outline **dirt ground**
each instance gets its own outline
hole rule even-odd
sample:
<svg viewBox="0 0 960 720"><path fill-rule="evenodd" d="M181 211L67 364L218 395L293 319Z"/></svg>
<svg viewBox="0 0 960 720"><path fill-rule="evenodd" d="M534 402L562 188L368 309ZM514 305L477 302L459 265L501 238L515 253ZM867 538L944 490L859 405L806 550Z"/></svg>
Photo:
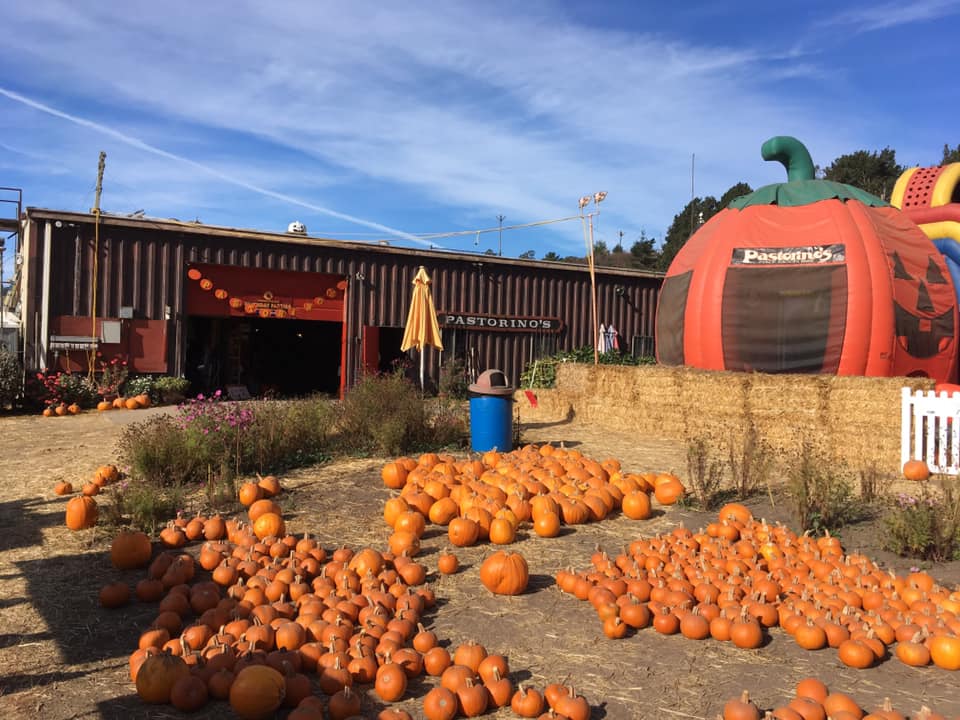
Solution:
<svg viewBox="0 0 960 720"><path fill-rule="evenodd" d="M462 571L452 576L431 578L440 602L427 623L452 645L472 639L509 656L513 678L541 686L554 681L569 681L592 703L594 719L690 718L713 720L726 700L748 687L760 706L770 708L788 700L798 679L813 674L871 709L889 696L900 711L913 715L923 703L947 715L960 715L959 675L932 668L913 669L891 660L865 672L845 668L832 650L806 653L776 627L767 646L755 651L738 650L730 644L662 636L649 629L622 640L605 639L592 607L558 592L552 577L562 567L584 568L598 545L614 554L636 537L658 534L682 523L691 528L703 526L710 516L674 507L644 522L619 517L570 530L552 541L524 534L515 547L527 557L531 572L530 591L514 598L493 597L479 584L478 567L490 546L459 549ZM99 587L120 577L132 586L144 571L113 571L106 551L111 537L100 529L72 533L62 525L65 500L52 494L55 480L85 481L97 466L115 459L115 444L123 425L164 409L85 415L71 418L0 417L0 452L6 489L0 515L0 718L178 718L181 714L169 707L147 707L138 700L128 677L127 657L156 612L152 605L135 604L110 612L97 606ZM368 458L303 469L283 477L288 528L298 534L309 530L329 549L342 545L384 547L388 533L382 519L382 502L389 496L378 476L384 458ZM684 448L673 443L567 422L524 426L523 442L561 442L600 459L617 456L627 470L684 470ZM847 550L859 550L902 572L915 562L891 556L878 548L877 520L845 531ZM790 521L783 505L760 496L752 502L754 513L770 520ZM422 561L432 568L447 536L434 528L424 537ZM936 579L955 585L960 575L959 563L930 567ZM232 717L224 703L215 703L193 718ZM364 700L364 716L375 717L380 707L371 692ZM413 684L407 695L420 697L434 680ZM418 699L401 705L421 718ZM487 717L515 717L508 709Z"/></svg>

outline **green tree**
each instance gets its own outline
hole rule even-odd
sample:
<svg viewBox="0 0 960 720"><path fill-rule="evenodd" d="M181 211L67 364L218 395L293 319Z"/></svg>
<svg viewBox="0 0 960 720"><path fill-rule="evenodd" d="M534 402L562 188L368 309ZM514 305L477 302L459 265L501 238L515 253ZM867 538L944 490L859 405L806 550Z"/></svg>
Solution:
<svg viewBox="0 0 960 720"><path fill-rule="evenodd" d="M535 250L529 250L522 253L518 256L520 260L521 259L530 260L535 258Z"/></svg>
<svg viewBox="0 0 960 720"><path fill-rule="evenodd" d="M753 188L749 184L742 182L738 182L726 191L721 197L719 201L720 208L722 209L728 206L731 201L737 198L750 193L753 192Z"/></svg>
<svg viewBox="0 0 960 720"><path fill-rule="evenodd" d="M640 236L633 244L630 249L631 261L631 266L638 269L654 270L658 269L659 253L655 247L655 239L646 237L645 231L641 230Z"/></svg>
<svg viewBox="0 0 960 720"><path fill-rule="evenodd" d="M563 260L557 253L553 251L548 251L550 252L545 253L542 259L547 261L551 261L558 262Z"/></svg>
<svg viewBox="0 0 960 720"><path fill-rule="evenodd" d="M878 152L871 152L863 150L840 156L823 170L824 179L847 184L860 188L887 201L895 183L905 169L896 162L895 150L888 147Z"/></svg>
<svg viewBox="0 0 960 720"><path fill-rule="evenodd" d="M946 164L956 162L960 162L960 144L958 144L956 148L951 148L948 144L944 144L943 153L941 164Z"/></svg>
<svg viewBox="0 0 960 720"><path fill-rule="evenodd" d="M712 195L704 198L697 197L687 203L684 207L674 218L665 235L658 262L658 269L666 271L676 255L693 233L699 228L701 224L707 222L720 208L718 201Z"/></svg>

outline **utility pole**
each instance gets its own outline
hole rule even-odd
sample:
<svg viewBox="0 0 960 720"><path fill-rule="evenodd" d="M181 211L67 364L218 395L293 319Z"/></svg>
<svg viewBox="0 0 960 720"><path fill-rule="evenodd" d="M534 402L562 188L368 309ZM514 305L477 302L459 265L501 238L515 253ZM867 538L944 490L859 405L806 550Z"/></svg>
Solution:
<svg viewBox="0 0 960 720"><path fill-rule="evenodd" d="M622 251L623 247L623 238L625 234L621 229L618 233L619 238L619 242L618 244L621 248Z"/></svg>
<svg viewBox="0 0 960 720"><path fill-rule="evenodd" d="M91 379L94 379L96 368L95 362L97 345L97 314L96 310L97 300L97 290L99 243L100 208L100 204L106 155L105 151L100 151L99 156L94 206L92 210L94 217L94 237L93 274L91 286L91 315L92 319L91 340L88 364L88 373Z"/></svg>
<svg viewBox="0 0 960 720"><path fill-rule="evenodd" d="M499 226L498 241L498 256L502 256L502 224L505 216L501 214L497 216Z"/></svg>

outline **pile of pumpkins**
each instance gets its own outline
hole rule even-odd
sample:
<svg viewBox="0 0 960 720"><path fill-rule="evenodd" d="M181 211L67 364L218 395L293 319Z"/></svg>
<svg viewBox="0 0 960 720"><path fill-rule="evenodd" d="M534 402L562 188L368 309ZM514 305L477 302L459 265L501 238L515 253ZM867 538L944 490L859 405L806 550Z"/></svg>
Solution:
<svg viewBox="0 0 960 720"><path fill-rule="evenodd" d="M798 681L793 699L765 713L761 712L746 689L739 697L729 699L724 705L722 714L716 720L760 720L767 717L776 720L811 720L815 718L829 718L833 720L905 720L908 716L894 709L889 698L885 699L881 706L868 713L862 707L853 697L841 692L831 692L824 682L814 677L808 677ZM925 705L909 717L913 720L947 720L947 717L932 710Z"/></svg>
<svg viewBox="0 0 960 720"><path fill-rule="evenodd" d="M96 524L99 514L98 506L93 497L101 492L102 488L120 480L121 475L116 465L108 464L97 468L90 482L84 484L81 489L81 495L71 498L67 503L65 513L65 523L68 528L75 531L92 527ZM54 493L60 496L71 495L74 491L73 484L68 481L58 481L54 486Z"/></svg>
<svg viewBox="0 0 960 720"><path fill-rule="evenodd" d="M329 553L307 534L299 538L287 534L281 510L273 498L281 489L271 475L240 487L240 501L248 507L248 522L214 517L179 518L162 531L160 541L168 549L154 559L150 539L143 533L123 532L114 539L110 559L119 570L148 566L147 577L137 583L133 593L141 602L159 602L157 616L130 657L130 675L140 697L147 703L170 703L183 712L195 711L211 700L226 700L239 717L249 720L271 717L279 708L290 708L289 720L320 718L343 720L361 715L361 685L368 685L381 703L393 703L408 695L408 682L425 674L438 678L439 685L423 695L422 714L429 720L477 716L491 707L512 705L522 717L539 717L550 705L552 717L587 720L591 706L569 686L549 684L542 693L533 688L513 688L506 658L469 641L448 651L421 621L436 599L426 582L428 568L407 555L373 549L341 547ZM130 588L123 582L104 587L99 598L105 607L117 607L129 601ZM377 716L382 720L410 720L408 711L388 707ZM196 557L183 549L192 540L203 542ZM201 571L210 572L209 580L200 580Z"/></svg>
<svg viewBox="0 0 960 720"><path fill-rule="evenodd" d="M799 536L783 526L755 520L748 508L736 502L722 507L717 520L696 533L682 527L656 537L636 540L614 558L598 549L591 558L592 568L582 571L562 570L555 575L560 590L592 604L608 637L621 638L648 626L663 634L681 634L689 639L730 641L739 648L758 648L763 644L766 630L777 625L805 650L836 649L840 661L849 667L866 669L885 659L891 651L901 662L913 666L935 665L948 670L960 670L960 590L941 587L926 572L912 572L905 576L883 571L865 555L844 553L838 538Z"/></svg>
<svg viewBox="0 0 960 720"><path fill-rule="evenodd" d="M151 400L149 394L142 393L137 395L128 397L117 397L111 401L105 399L99 402L96 407L98 412L102 412L114 409L139 409L151 407Z"/></svg>
<svg viewBox="0 0 960 720"><path fill-rule="evenodd" d="M76 402L68 404L61 402L62 403L52 404L45 407L41 413L43 417L58 417L79 415L82 411L81 407Z"/></svg>
<svg viewBox="0 0 960 720"><path fill-rule="evenodd" d="M511 453L487 452L475 459L457 460L451 456L426 453L415 460L404 456L384 465L380 473L386 487L401 491L384 504L384 519L394 531L389 540L392 552L414 555L419 551L419 538L424 520L447 527L450 544L461 548L485 541L502 546L514 542L519 524L529 521L536 536L558 537L562 526L599 521L618 510L630 518L639 520L651 517L651 495L662 505L674 504L686 491L680 480L671 473L623 473L616 458L598 462L574 450L548 445L528 445Z"/></svg>

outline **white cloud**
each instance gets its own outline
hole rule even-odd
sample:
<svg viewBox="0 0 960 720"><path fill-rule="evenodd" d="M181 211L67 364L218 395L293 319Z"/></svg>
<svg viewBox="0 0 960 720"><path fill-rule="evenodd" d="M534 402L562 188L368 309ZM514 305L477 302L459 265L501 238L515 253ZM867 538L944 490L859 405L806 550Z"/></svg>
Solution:
<svg viewBox="0 0 960 720"><path fill-rule="evenodd" d="M698 194L719 194L736 181L780 178L782 172L759 161L759 145L769 134L792 133L808 142L817 160L846 147L852 123L837 122L767 86L787 80L818 78L819 70L802 53L696 45L650 33L631 33L584 27L550 14L548 5L530 11L509 4L441 3L397 6L374 3L158 3L132 0L123 9L39 1L10 8L0 65L29 70L33 93L41 100L245 180L247 184L286 195L306 186L308 204L333 207L323 196L335 195L338 210L351 215L398 212L385 200L363 192L339 193L322 178L337 178L353 189L370 182L444 212L451 225L503 213L516 222L571 215L579 195L601 189L611 192L604 209L605 222L661 234L689 193L690 155L697 153ZM141 157L122 204L180 206L216 197L210 181L155 154ZM293 179L269 158L269 148L301 160ZM570 228L567 249L575 253L581 246L578 227Z"/></svg>
<svg viewBox="0 0 960 720"><path fill-rule="evenodd" d="M865 32L881 30L918 22L925 22L951 16L960 13L960 3L955 0L914 0L910 2L891 2L843 10L823 20L821 24L847 27L856 32Z"/></svg>

